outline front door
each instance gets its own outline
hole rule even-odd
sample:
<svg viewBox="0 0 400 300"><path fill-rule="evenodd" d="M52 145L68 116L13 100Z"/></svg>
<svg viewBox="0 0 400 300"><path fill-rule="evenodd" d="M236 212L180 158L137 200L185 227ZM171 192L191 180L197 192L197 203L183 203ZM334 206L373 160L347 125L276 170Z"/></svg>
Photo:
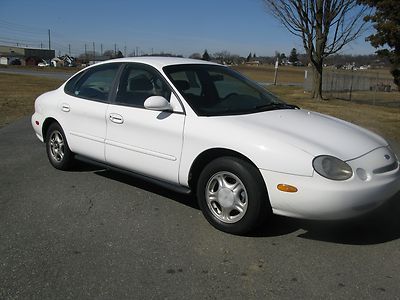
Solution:
<svg viewBox="0 0 400 300"><path fill-rule="evenodd" d="M120 77L120 81L114 103L110 104L107 111L107 133L105 145L106 161L110 164L151 177L168 181L172 183L178 183L178 174L183 138L183 132L185 116L178 100L160 74L148 66L140 64L127 64ZM144 103L147 98L154 95L163 96L169 101L174 109L170 112L153 111L144 108Z"/></svg>

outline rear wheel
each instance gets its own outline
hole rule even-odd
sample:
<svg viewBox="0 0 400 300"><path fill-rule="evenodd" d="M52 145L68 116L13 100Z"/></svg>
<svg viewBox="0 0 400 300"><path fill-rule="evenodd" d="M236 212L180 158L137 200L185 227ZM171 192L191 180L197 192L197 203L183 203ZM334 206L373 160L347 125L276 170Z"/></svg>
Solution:
<svg viewBox="0 0 400 300"><path fill-rule="evenodd" d="M247 161L233 157L222 157L214 160L207 165L200 174L197 186L197 197L203 213L209 223L218 229L229 233L238 234L243 234L248 232L255 228L260 222L266 219L270 209L268 197L264 182L258 169Z"/></svg>
<svg viewBox="0 0 400 300"><path fill-rule="evenodd" d="M74 160L73 154L69 149L65 135L61 127L58 123L54 123L50 125L47 131L46 138L46 145L47 155L50 162L55 168L62 170L67 170L71 168L73 164Z"/></svg>

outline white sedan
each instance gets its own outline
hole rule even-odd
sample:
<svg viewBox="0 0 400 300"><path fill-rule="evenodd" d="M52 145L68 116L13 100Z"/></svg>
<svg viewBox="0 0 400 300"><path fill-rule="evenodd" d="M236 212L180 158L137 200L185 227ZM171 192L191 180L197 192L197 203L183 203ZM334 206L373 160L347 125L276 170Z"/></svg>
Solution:
<svg viewBox="0 0 400 300"><path fill-rule="evenodd" d="M44 94L37 98L32 123L37 137L46 144L48 159L55 168L63 170L70 168L76 158L82 159L134 174L176 190L195 193L204 216L216 228L231 233L242 234L251 230L271 213L294 217L314 219L336 219L352 217L370 211L400 190L400 173L398 159L383 138L358 126L332 117L301 109L283 102L258 85L227 67L203 61L174 58L144 57L116 59L97 64L80 71L58 89Z"/></svg>

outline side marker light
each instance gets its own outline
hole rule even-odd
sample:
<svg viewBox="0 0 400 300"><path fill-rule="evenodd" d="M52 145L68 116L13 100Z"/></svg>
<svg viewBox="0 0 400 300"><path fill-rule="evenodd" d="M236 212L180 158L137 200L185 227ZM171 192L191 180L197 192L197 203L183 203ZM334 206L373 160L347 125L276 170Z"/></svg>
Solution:
<svg viewBox="0 0 400 300"><path fill-rule="evenodd" d="M298 191L299 190L295 187L287 184L278 184L277 187L277 189L283 192L294 193Z"/></svg>

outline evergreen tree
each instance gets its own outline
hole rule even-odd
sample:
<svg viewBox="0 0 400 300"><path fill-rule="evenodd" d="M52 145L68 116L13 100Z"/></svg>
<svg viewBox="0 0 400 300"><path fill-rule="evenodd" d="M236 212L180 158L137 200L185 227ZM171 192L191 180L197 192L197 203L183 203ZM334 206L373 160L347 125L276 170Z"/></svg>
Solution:
<svg viewBox="0 0 400 300"><path fill-rule="evenodd" d="M282 64L285 60L285 63L286 63L285 59L286 61L286 57L287 58L285 54L283 53L282 52L279 56L279 62Z"/></svg>
<svg viewBox="0 0 400 300"><path fill-rule="evenodd" d="M202 56L202 60L209 61L210 61L211 58L210 57L207 50L205 50Z"/></svg>
<svg viewBox="0 0 400 300"><path fill-rule="evenodd" d="M252 53L250 52L246 59L246 62L250 62L252 57Z"/></svg>
<svg viewBox="0 0 400 300"><path fill-rule="evenodd" d="M298 61L298 57L296 48L293 48L290 53L289 60L289 62L294 63Z"/></svg>
<svg viewBox="0 0 400 300"><path fill-rule="evenodd" d="M373 23L373 26L377 32L366 38L370 41L371 45L376 48L387 46L389 49L378 50L377 53L381 56L387 57L392 65L391 72L394 78L394 82L400 90L400 13L400 0L359 0L360 3L368 5L374 8L374 14L365 17L364 19Z"/></svg>
<svg viewBox="0 0 400 300"><path fill-rule="evenodd" d="M117 58L123 58L124 57L121 51L118 51L116 57Z"/></svg>

